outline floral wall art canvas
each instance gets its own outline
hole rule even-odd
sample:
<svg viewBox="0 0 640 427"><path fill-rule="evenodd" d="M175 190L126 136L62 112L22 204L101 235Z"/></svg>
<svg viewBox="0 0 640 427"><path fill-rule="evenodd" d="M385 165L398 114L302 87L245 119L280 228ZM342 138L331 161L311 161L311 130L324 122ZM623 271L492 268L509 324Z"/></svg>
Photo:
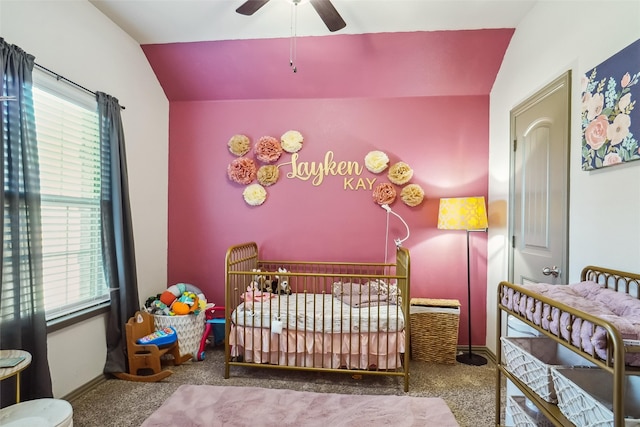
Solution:
<svg viewBox="0 0 640 427"><path fill-rule="evenodd" d="M587 171L640 159L640 108L636 108L636 102L640 94L640 39L633 43L605 61L587 72L582 79L582 169Z"/></svg>

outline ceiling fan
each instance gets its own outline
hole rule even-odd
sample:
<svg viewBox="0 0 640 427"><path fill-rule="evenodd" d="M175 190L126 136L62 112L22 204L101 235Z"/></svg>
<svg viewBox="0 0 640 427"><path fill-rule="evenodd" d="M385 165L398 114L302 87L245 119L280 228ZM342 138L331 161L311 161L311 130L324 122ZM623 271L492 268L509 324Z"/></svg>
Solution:
<svg viewBox="0 0 640 427"><path fill-rule="evenodd" d="M330 0L309 0L311 4L327 27L332 32L338 31L346 26L345 22L332 4ZM251 16L270 0L248 0L235 10L236 12L243 15ZM304 0L287 0L296 5L302 2Z"/></svg>

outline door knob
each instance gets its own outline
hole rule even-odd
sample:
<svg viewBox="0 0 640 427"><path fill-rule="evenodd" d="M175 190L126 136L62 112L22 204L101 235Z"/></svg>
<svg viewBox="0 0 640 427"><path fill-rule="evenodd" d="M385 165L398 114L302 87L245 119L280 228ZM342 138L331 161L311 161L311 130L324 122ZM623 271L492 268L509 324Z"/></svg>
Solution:
<svg viewBox="0 0 640 427"><path fill-rule="evenodd" d="M560 269L556 266L554 266L550 268L548 267L546 267L542 269L542 273L547 276L551 275L556 278L558 277L560 273Z"/></svg>

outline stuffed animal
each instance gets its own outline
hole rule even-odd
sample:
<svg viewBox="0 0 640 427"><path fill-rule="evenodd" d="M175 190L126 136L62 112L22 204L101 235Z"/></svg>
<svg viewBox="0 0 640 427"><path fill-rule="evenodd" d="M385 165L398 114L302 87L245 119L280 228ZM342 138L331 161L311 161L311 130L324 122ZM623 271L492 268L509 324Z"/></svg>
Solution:
<svg viewBox="0 0 640 427"><path fill-rule="evenodd" d="M269 300L271 298L275 298L275 296L268 292L264 292L248 286L246 292L240 296L245 302L245 307L250 310L253 308L254 302L261 302Z"/></svg>
<svg viewBox="0 0 640 427"><path fill-rule="evenodd" d="M282 274L289 272L283 268L278 268L279 275L275 275L273 279L267 278L266 282L267 286L267 291L276 294L291 294L291 290L288 283L288 277Z"/></svg>
<svg viewBox="0 0 640 427"><path fill-rule="evenodd" d="M255 274L249 286L251 289L263 292L270 292L270 282L268 283L269 276L265 276L264 274ZM253 269L252 271L256 273L261 273L261 269Z"/></svg>
<svg viewBox="0 0 640 427"><path fill-rule="evenodd" d="M177 315L185 315L195 311L199 309L198 297L194 292L185 291L180 297L175 300L171 306L171 310Z"/></svg>
<svg viewBox="0 0 640 427"><path fill-rule="evenodd" d="M154 297L149 297L146 301L144 307L145 311L149 312L150 314L157 315L170 315L170 309L167 305L162 302L160 298L162 294L158 294Z"/></svg>
<svg viewBox="0 0 640 427"><path fill-rule="evenodd" d="M151 314L164 315L183 315L192 313L197 314L206 308L207 304L206 298L200 289L193 285L184 283L179 283L169 287L164 291L156 296L148 298L145 304L145 310Z"/></svg>

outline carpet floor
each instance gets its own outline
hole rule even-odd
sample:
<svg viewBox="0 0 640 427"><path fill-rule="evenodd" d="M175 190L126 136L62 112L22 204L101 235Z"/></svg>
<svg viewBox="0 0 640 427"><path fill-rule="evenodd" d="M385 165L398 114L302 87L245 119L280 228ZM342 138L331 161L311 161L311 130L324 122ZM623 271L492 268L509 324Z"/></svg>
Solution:
<svg viewBox="0 0 640 427"><path fill-rule="evenodd" d="M205 360L186 363L180 366L169 368L175 373L158 383L146 383L132 382L116 379L109 379L70 401L74 410L74 427L139 426L154 412L183 384L259 387L273 389L285 389L301 391L362 395L389 395L423 397L440 397L446 402L461 427L487 427L494 426L496 365L490 363L479 367L460 364L448 365L411 361L410 368L411 375L408 394L403 392L403 378L372 375L362 375L355 378L348 374L280 370L260 368L231 367L230 378L224 379L224 351L222 345L207 350ZM262 425L256 421L255 426Z"/></svg>

